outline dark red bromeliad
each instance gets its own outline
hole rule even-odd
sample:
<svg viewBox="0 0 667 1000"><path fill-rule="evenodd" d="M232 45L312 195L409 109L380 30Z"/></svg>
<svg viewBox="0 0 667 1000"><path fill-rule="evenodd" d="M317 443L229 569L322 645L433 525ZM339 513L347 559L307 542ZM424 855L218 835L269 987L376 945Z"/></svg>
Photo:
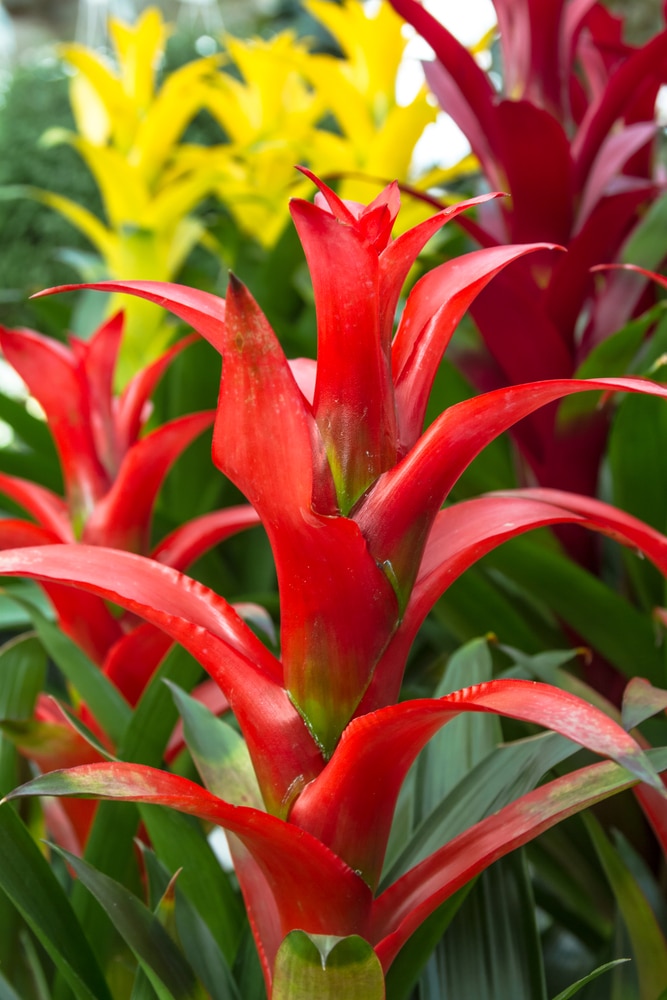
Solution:
<svg viewBox="0 0 667 1000"><path fill-rule="evenodd" d="M507 192L510 197L482 205L476 221L464 220L465 228L484 247L496 247L526 241L544 240L567 247L568 254L539 254L520 259L478 295L470 309L487 349L460 357L461 365L480 390L535 380L610 373L609 363L595 360L600 345L651 302L645 279L621 271L593 276L592 267L618 261L627 240L663 187L656 170L659 129L655 110L658 91L667 80L667 29L637 49L623 39L624 22L594 0L493 0L498 22L504 89L499 93L490 74L482 70L468 50L416 0L390 0L394 9L412 25L434 49L435 61L425 63L426 78L441 106L464 132L491 188ZM512 431L532 478L542 485L596 495L600 463L606 444L611 412L592 404L572 412L554 405L533 413ZM595 565L595 555L584 533L563 533L571 553L584 564ZM640 261L646 267L659 267L660 259Z"/></svg>

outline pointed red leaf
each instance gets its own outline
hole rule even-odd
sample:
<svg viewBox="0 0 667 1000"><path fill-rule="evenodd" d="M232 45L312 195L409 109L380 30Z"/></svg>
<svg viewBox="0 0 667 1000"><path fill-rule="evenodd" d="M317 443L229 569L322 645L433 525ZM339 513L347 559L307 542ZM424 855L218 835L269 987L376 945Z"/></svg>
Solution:
<svg viewBox="0 0 667 1000"><path fill-rule="evenodd" d="M8 798L30 795L90 795L100 798L164 805L221 826L237 836L261 869L279 912L283 936L296 927L312 933L343 935L354 933L366 936L371 903L371 893L365 882L325 846L306 832L267 813L246 806L233 806L218 798L190 780L145 766L126 763L103 763L78 767L41 776L13 791Z"/></svg>
<svg viewBox="0 0 667 1000"><path fill-rule="evenodd" d="M57 540L64 542L74 541L67 505L62 498L48 489L40 485L21 478L12 476L4 473L0 473L0 492L9 497L22 507L46 530L56 536Z"/></svg>
<svg viewBox="0 0 667 1000"><path fill-rule="evenodd" d="M89 416L96 452L109 476L113 476L118 459L114 429L112 398L114 375L123 332L124 316L120 311L100 326L89 340L84 342L70 336L70 347L80 366L89 390L90 412Z"/></svg>
<svg viewBox="0 0 667 1000"><path fill-rule="evenodd" d="M352 867L361 871L373 888L379 880L397 797L408 770L423 747L442 726L462 712L491 712L549 728L579 743L592 751L616 760L640 778L662 787L636 741L618 724L597 708L567 692L547 684L518 680L497 680L464 689L442 698L406 701L357 718L348 726L325 770L306 787L292 809L290 819L325 843Z"/></svg>
<svg viewBox="0 0 667 1000"><path fill-rule="evenodd" d="M250 505L238 505L200 516L184 523L160 541L151 554L152 558L183 572L206 552L234 534L261 523L257 512Z"/></svg>
<svg viewBox="0 0 667 1000"><path fill-rule="evenodd" d="M546 240L558 243L568 243L573 222L573 206L575 194L569 139L562 125L549 112L527 100L499 100L494 110L498 129L496 154L506 179L503 186L507 186L512 199L508 222L511 243L519 243ZM548 189L549 197L544 196Z"/></svg>
<svg viewBox="0 0 667 1000"><path fill-rule="evenodd" d="M149 549L151 517L156 498L166 475L183 450L206 429L214 423L215 411L185 415L163 425L139 441L125 454L110 490L98 503L85 524L82 538L84 542L145 553Z"/></svg>
<svg viewBox="0 0 667 1000"><path fill-rule="evenodd" d="M219 350L225 318L225 300L210 293L174 283L155 281L106 281L92 283L55 286L37 293L34 298L62 292L87 288L110 292L132 294L155 303L170 311L189 325Z"/></svg>
<svg viewBox="0 0 667 1000"><path fill-rule="evenodd" d="M580 187L605 139L610 133L616 121L622 117L634 100L639 89L649 87L651 91L653 104L660 85L667 82L665 67L667 56L667 30L659 33L645 45L632 53L611 77L597 100L592 103L579 127L572 145L576 174L579 179L577 186Z"/></svg>
<svg viewBox="0 0 667 1000"><path fill-rule="evenodd" d="M134 375L123 391L122 395L116 400L114 412L115 431L119 455L123 455L138 438L146 418L146 408L150 397L160 379L173 360L188 346L198 339L194 334L180 340L151 364L143 368Z"/></svg>
<svg viewBox="0 0 667 1000"><path fill-rule="evenodd" d="M380 327L379 294L379 255L374 246L365 240L359 226L341 222L329 212L302 200L293 200L289 207L304 249L313 285L317 315L318 347L317 377L313 410L329 458L342 510L346 512L374 479L393 464L396 458L396 422L389 356L392 316L386 327Z"/></svg>
<svg viewBox="0 0 667 1000"><path fill-rule="evenodd" d="M554 248L546 243L526 246L498 247L476 251L446 262L423 276L410 294L401 318L392 349L392 363L399 423L399 432L402 454L414 445L422 431L428 398L439 364L459 321L482 288L511 261L536 250Z"/></svg>
<svg viewBox="0 0 667 1000"><path fill-rule="evenodd" d="M468 829L416 866L379 896L373 907L373 926L371 940L386 972L400 949L429 914L456 891L495 861L531 840L564 819L635 784L637 780L625 770L610 761L587 767L559 778L529 793Z"/></svg>
<svg viewBox="0 0 667 1000"><path fill-rule="evenodd" d="M378 562L390 561L402 591L407 596L416 575L426 537L438 509L461 474L483 447L523 417L548 403L578 391L593 389L638 392L667 398L667 387L639 378L615 378L580 380L556 380L509 387L464 401L449 408L432 424L405 458L393 469L381 477L354 514Z"/></svg>
<svg viewBox="0 0 667 1000"><path fill-rule="evenodd" d="M153 560L123 552L86 545L52 546L0 552L0 575L16 575L74 585L122 606L155 624L192 653L226 693L247 742L268 809L285 812L301 781L308 782L323 766L321 754L281 684L281 666L227 603L202 585ZM72 599L81 597L72 589Z"/></svg>
<svg viewBox="0 0 667 1000"><path fill-rule="evenodd" d="M121 637L110 649L103 663L103 672L133 708L137 704L153 674L172 645L172 639L160 629L149 623L143 623Z"/></svg>
<svg viewBox="0 0 667 1000"><path fill-rule="evenodd" d="M446 223L459 217L466 210L501 197L501 193L487 193L446 208L403 233L390 243L381 255L380 264L379 293L380 329L391 329L402 288L417 257L428 241Z"/></svg>
<svg viewBox="0 0 667 1000"><path fill-rule="evenodd" d="M58 342L28 330L8 330L0 327L0 346L5 357L23 379L44 410L59 453L70 504L73 512L86 515L108 488L108 476L97 455L91 422L91 403L90 390L72 352Z"/></svg>

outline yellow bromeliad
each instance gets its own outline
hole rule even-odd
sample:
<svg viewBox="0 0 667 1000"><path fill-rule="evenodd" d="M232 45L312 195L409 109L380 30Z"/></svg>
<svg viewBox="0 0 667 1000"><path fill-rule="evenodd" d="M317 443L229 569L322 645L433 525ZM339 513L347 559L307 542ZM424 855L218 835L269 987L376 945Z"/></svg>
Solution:
<svg viewBox="0 0 667 1000"><path fill-rule="evenodd" d="M313 51L312 43L287 30L269 40L225 38L225 53L195 60L157 82L157 69L163 58L168 29L157 9L147 9L133 27L112 19L109 30L115 53L114 63L81 45L63 45L62 54L75 71L71 85L71 100L77 132L51 129L46 141L71 143L85 160L98 185L104 208L104 222L78 203L49 191L33 189L22 191L56 209L85 234L101 256L106 276L116 279L140 278L168 281L176 275L196 243L207 239L203 223L192 213L205 196L216 193L242 232L267 248L274 245L287 222L287 197L303 195L308 183L293 167L304 163L322 175L339 178L342 196L366 203L387 180L397 178L423 191L475 167L469 158L451 171L431 171L418 178L409 174L415 144L436 113L424 87L404 106L396 100L396 79L407 42L401 31L402 22L387 2L372 7L357 0L347 0L341 5L325 0L304 0L304 6L331 34L342 51L341 58ZM122 383L145 362L161 353L171 333L163 311L151 303L135 300L124 304L128 315L119 379ZM225 141L215 146L190 145L181 139L191 119L205 107L224 130ZM408 199L401 224L407 228L419 221L422 204Z"/></svg>
<svg viewBox="0 0 667 1000"><path fill-rule="evenodd" d="M396 81L407 43L401 29L403 23L387 2L372 7L357 0L347 0L341 5L325 0L303 0L303 6L333 35L343 57L313 52L306 43L297 41L291 32L284 32L269 41L226 39L227 51L242 79L225 72L219 74L207 107L229 135L229 143L223 150L192 150L192 158L202 164L222 155L217 192L242 229L266 246L273 244L287 222L287 195L301 196L304 183L293 171L294 163L305 163L322 176L340 178L339 192L346 198L365 202L390 179L399 179L422 191L476 168L472 157L450 171L431 170L421 176L411 177L410 168L414 149L427 124L436 118L436 108L430 103L424 86L403 106L396 99ZM430 212L420 202L407 200L400 224L407 229Z"/></svg>
<svg viewBox="0 0 667 1000"><path fill-rule="evenodd" d="M115 65L110 64L104 57L80 45L64 45L61 50L63 57L76 71L69 90L77 133L53 128L44 138L48 142L68 141L77 149L95 178L104 205L104 222L80 204L51 192L35 189L25 192L56 209L85 234L100 254L108 277L168 280L174 276L204 232L203 224L190 213L211 189L211 179L202 174L174 173L182 132L202 106L208 79L217 71L218 57L195 60L169 75L158 89L156 82L157 68L163 56L168 31L157 9L148 9L133 27L112 19L109 29L115 52ZM119 378L122 383L143 364L161 353L171 333L163 310L151 304L125 301L126 326Z"/></svg>

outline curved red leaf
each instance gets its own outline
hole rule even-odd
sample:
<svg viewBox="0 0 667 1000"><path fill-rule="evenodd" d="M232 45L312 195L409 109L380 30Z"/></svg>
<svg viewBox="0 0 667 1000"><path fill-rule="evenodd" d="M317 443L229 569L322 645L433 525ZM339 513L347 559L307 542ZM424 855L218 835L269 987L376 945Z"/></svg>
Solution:
<svg viewBox="0 0 667 1000"><path fill-rule="evenodd" d="M635 784L636 780L626 770L611 762L603 762L563 776L529 793L463 832L407 873L378 897L373 906L372 942L386 972L401 948L414 932L439 905L493 862L533 839L562 820Z"/></svg>
<svg viewBox="0 0 667 1000"><path fill-rule="evenodd" d="M225 300L208 292L173 283L157 281L106 281L100 282L56 286L36 293L33 298L64 292L88 288L108 292L132 294L152 302L170 311L188 324L220 351L221 338L225 320Z"/></svg>
<svg viewBox="0 0 667 1000"><path fill-rule="evenodd" d="M442 726L462 712L491 712L552 729L596 753L610 757L629 769L640 779L663 788L636 741L616 722L584 700L551 685L519 680L497 680L467 688L438 699L420 699L403 702L354 719L343 734L339 744L323 772L306 787L292 809L290 819L325 843L352 867L361 871L373 888L379 880L397 797L408 770L423 747Z"/></svg>
<svg viewBox="0 0 667 1000"><path fill-rule="evenodd" d="M68 506L62 498L47 488L22 478L0 472L0 492L9 497L22 507L46 530L62 542L75 541L69 517Z"/></svg>
<svg viewBox="0 0 667 1000"><path fill-rule="evenodd" d="M324 845L304 831L267 813L245 806L232 806L188 779L146 766L127 763L102 763L78 767L41 776L13 791L8 799L30 795L90 795L100 798L163 805L225 828L238 837L261 869L279 911L283 937L292 929L300 928L310 933L344 935L356 933L367 937L372 894L364 881Z"/></svg>
<svg viewBox="0 0 667 1000"><path fill-rule="evenodd" d="M57 545L0 552L0 575L16 575L73 585L118 604L158 626L192 653L226 693L247 742L267 807L280 814L285 812L302 785L320 772L324 759L281 683L281 665L267 650L229 604L202 585L153 560L125 552L85 545ZM78 595L70 591L74 600Z"/></svg>
<svg viewBox="0 0 667 1000"><path fill-rule="evenodd" d="M78 514L89 512L108 488L109 478L98 457L92 430L90 389L73 353L60 343L29 330L9 330L0 327L0 346L5 357L27 384L29 390L43 408L60 457L71 509Z"/></svg>
<svg viewBox="0 0 667 1000"><path fill-rule="evenodd" d="M459 321L482 288L509 263L526 254L539 249L555 249L549 244L537 244L526 246L497 247L475 251L442 264L422 277L411 292L402 315L392 349L392 362L402 455L414 445L422 431L429 394L440 362Z"/></svg>
<svg viewBox="0 0 667 1000"><path fill-rule="evenodd" d="M416 576L426 538L438 509L461 474L483 447L522 418L548 403L575 392L587 390L606 390L640 392L667 398L667 387L638 378L556 380L513 386L466 400L449 408L430 426L406 457L394 468L380 477L354 515L378 562L390 561L406 599Z"/></svg>
<svg viewBox="0 0 667 1000"><path fill-rule="evenodd" d="M196 517L181 525L160 541L151 554L152 558L183 572L206 552L232 535L261 523L257 512L250 505L238 505Z"/></svg>

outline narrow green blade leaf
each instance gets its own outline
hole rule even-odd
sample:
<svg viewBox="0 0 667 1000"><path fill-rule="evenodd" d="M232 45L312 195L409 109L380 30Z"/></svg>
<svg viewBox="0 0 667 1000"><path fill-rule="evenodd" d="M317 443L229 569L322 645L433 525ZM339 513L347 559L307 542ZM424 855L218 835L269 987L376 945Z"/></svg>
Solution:
<svg viewBox="0 0 667 1000"><path fill-rule="evenodd" d="M168 682L183 721L185 738L200 775L207 789L233 804L263 808L263 801L245 741L233 727L217 717L204 705L182 691L175 685Z"/></svg>
<svg viewBox="0 0 667 1000"><path fill-rule="evenodd" d="M203 995L192 970L171 938L155 915L135 896L119 883L98 871L81 859L60 848L55 848L70 864L80 880L89 890L108 913L117 929L131 949L161 1000L202 1000Z"/></svg>
<svg viewBox="0 0 667 1000"><path fill-rule="evenodd" d="M102 727L116 745L120 742L132 713L128 704L92 661L53 623L31 604L12 595L12 599L27 611L43 646L86 703Z"/></svg>
<svg viewBox="0 0 667 1000"><path fill-rule="evenodd" d="M523 851L518 851L496 863L481 875L455 917L435 952L422 981L421 1000L459 1000L463 996L478 997L487 1000L546 1000L544 976L539 938L535 921L535 907Z"/></svg>
<svg viewBox="0 0 667 1000"><path fill-rule="evenodd" d="M604 964L557 995L553 1000L569 1000L579 992L583 987L614 967L629 960L627 959L618 959L611 962Z"/></svg>
<svg viewBox="0 0 667 1000"><path fill-rule="evenodd" d="M597 820L591 815L586 814L583 818L613 890L632 945L640 987L641 1000L650 1000L659 995L667 979L667 943L653 911L637 882L619 854L608 840Z"/></svg>
<svg viewBox="0 0 667 1000"><path fill-rule="evenodd" d="M81 928L60 885L45 859L12 808L6 805L0 808L0 885L33 930L76 996L78 1000L111 1000L110 993Z"/></svg>
<svg viewBox="0 0 667 1000"><path fill-rule="evenodd" d="M656 688L639 676L631 680L624 691L622 709L622 722L625 729L630 730L652 716L667 710L667 690Z"/></svg>
<svg viewBox="0 0 667 1000"><path fill-rule="evenodd" d="M529 739L502 746L482 760L424 820L414 833L409 843L383 875L380 892L439 847L483 818L515 800L536 786L548 770L580 749L574 743L556 734L546 733Z"/></svg>
<svg viewBox="0 0 667 1000"><path fill-rule="evenodd" d="M405 944L392 964L386 976L386 984L387 1000L408 1000L418 981L423 968L475 884L474 879L453 895L425 920Z"/></svg>
<svg viewBox="0 0 667 1000"><path fill-rule="evenodd" d="M371 946L362 938L355 935L344 938L326 937L319 935L310 935L302 931L291 931L283 941L276 957L272 995L273 1000L337 1000L385 1000L384 978L380 964Z"/></svg>

